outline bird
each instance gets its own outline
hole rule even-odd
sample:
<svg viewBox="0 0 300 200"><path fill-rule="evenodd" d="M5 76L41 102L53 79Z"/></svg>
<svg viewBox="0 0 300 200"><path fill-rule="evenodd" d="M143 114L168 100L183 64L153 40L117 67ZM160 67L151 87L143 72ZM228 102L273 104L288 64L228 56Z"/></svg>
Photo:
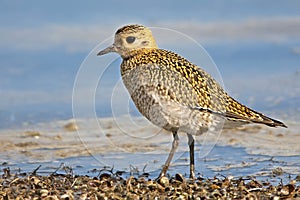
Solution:
<svg viewBox="0 0 300 200"><path fill-rule="evenodd" d="M132 24L121 27L116 31L113 44L97 53L97 57L109 53L114 52L120 55L122 59L120 69L122 80L139 112L151 122L155 125L164 129L172 133L173 137L172 147L165 163L162 168L157 180L165 176L169 167L174 154L178 146L179 142L178 131L186 132L188 138L190 165L190 173L189 178L195 181L194 142L194 137L202 134L208 131L215 131L225 128L233 128L253 123L262 124L272 127L288 127L282 122L271 118L244 105L233 98L226 92L214 78L200 67L174 52L167 50L158 48L156 41L151 31L148 27L137 24Z"/></svg>

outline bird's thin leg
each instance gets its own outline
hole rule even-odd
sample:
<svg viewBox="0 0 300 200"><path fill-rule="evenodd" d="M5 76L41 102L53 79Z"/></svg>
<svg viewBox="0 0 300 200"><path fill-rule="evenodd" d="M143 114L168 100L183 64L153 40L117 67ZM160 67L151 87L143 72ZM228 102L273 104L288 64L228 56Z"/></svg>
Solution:
<svg viewBox="0 0 300 200"><path fill-rule="evenodd" d="M179 143L179 138L176 130L175 132L174 130L173 134L173 138L172 147L167 159L159 176L157 179L161 179L159 178L164 177L169 167L170 163L177 148Z"/></svg>
<svg viewBox="0 0 300 200"><path fill-rule="evenodd" d="M191 134L187 134L188 136L188 140L190 155L190 179L194 179L193 180L195 179L194 159L194 139L192 135Z"/></svg>

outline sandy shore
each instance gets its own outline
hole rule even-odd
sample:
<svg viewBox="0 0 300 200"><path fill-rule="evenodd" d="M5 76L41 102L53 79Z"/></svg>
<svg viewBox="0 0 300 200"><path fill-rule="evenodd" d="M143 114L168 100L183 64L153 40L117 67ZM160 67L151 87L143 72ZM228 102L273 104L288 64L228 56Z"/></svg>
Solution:
<svg viewBox="0 0 300 200"><path fill-rule="evenodd" d="M171 134L150 124L142 118L135 118L127 119L125 117L120 119L105 118L97 119L73 120L59 121L34 125L35 126L26 125L18 129L0 130L1 139L0 144L0 154L5 155L6 159L13 159L19 156L26 157L36 160L41 160L81 156L93 154L104 154L116 152L125 152L129 153L133 152L158 153L168 153L172 139ZM217 134L207 134L196 137L197 144L206 145L212 145L216 144L226 146L245 147L248 154L257 154L273 156L300 156L300 124L290 122L287 129L283 128L272 128L260 125L249 125L239 129L229 130L225 130ZM186 150L186 138L185 134L180 134L181 144L180 151Z"/></svg>

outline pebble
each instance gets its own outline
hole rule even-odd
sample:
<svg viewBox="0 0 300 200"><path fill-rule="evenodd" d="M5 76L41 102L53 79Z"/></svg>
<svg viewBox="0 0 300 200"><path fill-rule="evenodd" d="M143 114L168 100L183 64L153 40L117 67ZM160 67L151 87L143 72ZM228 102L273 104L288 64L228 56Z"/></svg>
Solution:
<svg viewBox="0 0 300 200"><path fill-rule="evenodd" d="M157 181L145 178L136 178L132 175L127 179L107 173L101 173L98 177L78 176L67 174L54 174L46 176L36 175L24 175L12 174L9 176L4 176L0 173L0 199L46 199L50 200L61 199L129 199L262 199L291 199L300 197L300 186L292 183L285 185L272 185L272 183L262 185L260 182L254 179L250 180L239 178L237 179L231 176L227 177L208 179L199 178L194 181L186 181L186 178L180 174L170 178L164 177Z"/></svg>
<svg viewBox="0 0 300 200"><path fill-rule="evenodd" d="M70 132L79 130L79 129L78 125L74 122L69 122L71 123L67 123L64 127L65 130Z"/></svg>

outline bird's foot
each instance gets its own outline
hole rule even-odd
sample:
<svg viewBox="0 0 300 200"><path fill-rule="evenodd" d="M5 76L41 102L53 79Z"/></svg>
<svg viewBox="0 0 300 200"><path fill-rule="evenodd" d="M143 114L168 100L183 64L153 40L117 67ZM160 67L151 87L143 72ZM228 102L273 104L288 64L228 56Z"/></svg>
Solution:
<svg viewBox="0 0 300 200"><path fill-rule="evenodd" d="M154 180L157 182L159 182L164 176L165 178L165 173L163 173L161 172L159 176Z"/></svg>
<svg viewBox="0 0 300 200"><path fill-rule="evenodd" d="M190 174L190 178L189 176L190 181L195 181L196 177L195 179L195 174L194 173Z"/></svg>

